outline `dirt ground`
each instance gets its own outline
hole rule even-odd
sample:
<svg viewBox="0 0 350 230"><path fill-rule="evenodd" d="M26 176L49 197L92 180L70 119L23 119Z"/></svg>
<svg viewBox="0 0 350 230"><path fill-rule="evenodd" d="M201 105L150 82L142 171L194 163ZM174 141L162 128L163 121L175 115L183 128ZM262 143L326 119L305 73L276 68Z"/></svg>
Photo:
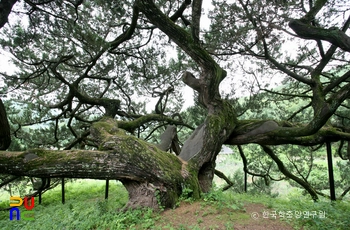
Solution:
<svg viewBox="0 0 350 230"><path fill-rule="evenodd" d="M161 219L157 222L156 226L165 229L220 229L251 230L293 230L292 226L276 217L276 219L272 217L268 216L263 217L263 212L269 210L261 204L245 204L243 208L237 208L237 210L225 208L220 209L216 207L198 202L193 203L183 203L177 208L173 210L166 210L161 215Z"/></svg>

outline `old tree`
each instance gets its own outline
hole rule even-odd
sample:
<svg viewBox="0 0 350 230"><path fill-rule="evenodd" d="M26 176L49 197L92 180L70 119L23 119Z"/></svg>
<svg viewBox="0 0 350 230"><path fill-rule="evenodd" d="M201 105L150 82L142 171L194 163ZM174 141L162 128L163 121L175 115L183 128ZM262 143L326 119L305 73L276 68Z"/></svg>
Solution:
<svg viewBox="0 0 350 230"><path fill-rule="evenodd" d="M350 38L347 32L350 24L349 4L342 0L244 1L216 1L208 2L183 0L87 1L60 0L20 1L13 0L0 2L1 43L3 52L11 55L15 70L7 70L5 62L1 62L3 99L7 104L7 115L1 102L1 147L0 158L0 174L43 178L52 177L115 179L121 181L129 193L128 207L157 206L173 207L185 188L195 198L211 189L217 155L224 144L239 147L253 143L262 147L259 154L269 156L285 177L292 179L304 187L317 200L317 193L305 178L296 176L288 170L276 152L277 146L288 145L317 147L327 142L335 143L339 154L349 160L350 142L349 116L350 76L349 64ZM192 88L197 101L206 115L191 124L181 111L181 90L183 83ZM267 102L275 104L275 116L262 115ZM20 151L8 149L12 136L12 144L27 143L27 149ZM151 96L156 99L152 112L144 106ZM252 95L238 98L240 89L248 89ZM252 113L253 108L260 108L261 114ZM281 102L289 102L288 106L282 106ZM38 129L30 129L34 123ZM266 83L277 83L278 87Z"/></svg>

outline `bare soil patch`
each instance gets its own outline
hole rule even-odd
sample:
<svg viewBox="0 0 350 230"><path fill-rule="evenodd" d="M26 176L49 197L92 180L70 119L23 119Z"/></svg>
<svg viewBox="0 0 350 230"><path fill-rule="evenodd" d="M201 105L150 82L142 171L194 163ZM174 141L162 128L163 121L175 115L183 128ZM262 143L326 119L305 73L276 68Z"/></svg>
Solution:
<svg viewBox="0 0 350 230"><path fill-rule="evenodd" d="M236 210L231 208L224 207L220 208L215 205L206 204L202 202L195 202L191 203L183 202L180 206L172 210L167 210L162 213L160 220L157 220L156 227L160 227L163 229L229 229L242 230L240 229L249 230L293 230L293 227L287 223L277 218L276 219L270 218L263 218L262 212L269 209L262 204L256 204L254 203L244 204L244 207ZM253 213L257 213L260 215L258 216L252 217Z"/></svg>

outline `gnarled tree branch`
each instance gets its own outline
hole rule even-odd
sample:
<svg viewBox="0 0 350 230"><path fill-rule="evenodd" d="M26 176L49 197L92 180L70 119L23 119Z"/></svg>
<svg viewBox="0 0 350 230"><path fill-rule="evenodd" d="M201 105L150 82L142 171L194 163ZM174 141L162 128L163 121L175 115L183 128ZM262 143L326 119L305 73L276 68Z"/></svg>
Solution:
<svg viewBox="0 0 350 230"><path fill-rule="evenodd" d="M278 167L281 172L287 177L291 179L300 185L308 191L311 196L313 200L317 201L318 199L318 197L316 191L305 181L299 178L290 172L288 170L284 165L283 163L273 151L272 149L267 146L262 145L263 150L274 160Z"/></svg>
<svg viewBox="0 0 350 230"><path fill-rule="evenodd" d="M88 178L99 179L116 179L121 181L129 192L129 200L128 207L152 207L156 208L160 205L173 208L181 192L180 184L190 183L192 188L196 189L195 183L191 174L187 169L187 163L182 161L174 155L160 150L154 145L148 143L133 136L126 135L124 131L117 127L116 122L110 118L106 118L92 125L91 131L91 135L101 151L73 150L60 151L37 149L30 150L23 152L0 152L0 173L5 173L17 176L46 177ZM160 201L155 198L156 194L160 195ZM140 200L137 194L144 196ZM195 192L199 197L199 189ZM149 191L145 193L141 191Z"/></svg>
<svg viewBox="0 0 350 230"><path fill-rule="evenodd" d="M0 28L2 28L8 21L8 17L11 12L13 5L19 0L2 0L0 3Z"/></svg>
<svg viewBox="0 0 350 230"><path fill-rule="evenodd" d="M191 26L192 30L192 36L193 40L197 43L199 43L200 25L200 21L202 9L202 0L193 0L192 5L192 22Z"/></svg>
<svg viewBox="0 0 350 230"><path fill-rule="evenodd" d="M336 28L332 29L326 29L318 28L314 26L306 24L301 20L297 20L295 19L290 21L289 25L298 36L305 39L319 40L323 40L327 41L336 46L346 51L350 52L350 37L345 34L346 33L341 30Z"/></svg>

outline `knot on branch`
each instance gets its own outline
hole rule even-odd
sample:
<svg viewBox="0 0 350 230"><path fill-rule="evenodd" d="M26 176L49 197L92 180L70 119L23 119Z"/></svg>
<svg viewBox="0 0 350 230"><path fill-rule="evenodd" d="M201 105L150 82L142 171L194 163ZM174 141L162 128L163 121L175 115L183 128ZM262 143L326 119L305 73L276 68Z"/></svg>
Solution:
<svg viewBox="0 0 350 230"><path fill-rule="evenodd" d="M119 128L117 122L113 119L109 117L105 117L100 120L100 121L93 123L90 129L90 133L93 138L94 142L98 145L100 145L108 140L111 136L125 135L125 131Z"/></svg>
<svg viewBox="0 0 350 230"><path fill-rule="evenodd" d="M181 150L179 145L179 141L178 139L176 126L172 125L168 125L166 129L162 135L161 133L160 140L161 138L160 144L157 144L156 146L163 151L168 151L169 149L173 150L176 155L179 155Z"/></svg>
<svg viewBox="0 0 350 230"><path fill-rule="evenodd" d="M261 141L264 137L264 135L277 129L280 127L278 123L274 121L270 120L266 121L262 121L254 122L254 121L247 124L245 124L237 128L231 135L229 139L226 143L243 143L247 141Z"/></svg>
<svg viewBox="0 0 350 230"><path fill-rule="evenodd" d="M169 86L167 89L162 92L156 91L154 90L152 94L152 98L153 97L159 96L159 99L157 103L156 102L155 110L156 114L164 114L168 100L170 93L174 92L174 88L173 86ZM163 102L163 98L165 97L165 99Z"/></svg>
<svg viewBox="0 0 350 230"><path fill-rule="evenodd" d="M24 162L27 162L35 159L39 157L39 156L33 153L29 153L31 152L27 153L24 157Z"/></svg>
<svg viewBox="0 0 350 230"><path fill-rule="evenodd" d="M180 153L179 157L185 161L188 161L200 152L203 146L205 137L206 124L203 123L202 125L198 126L194 132L192 134L186 141L183 146Z"/></svg>
<svg viewBox="0 0 350 230"><path fill-rule="evenodd" d="M189 86L198 92L200 92L200 83L198 79L191 73L187 71L185 71L182 77L182 81L187 85Z"/></svg>
<svg viewBox="0 0 350 230"><path fill-rule="evenodd" d="M104 107L106 111L105 115L113 118L115 117L117 113L120 108L120 100L114 99L101 98L100 101L101 106L103 106Z"/></svg>

